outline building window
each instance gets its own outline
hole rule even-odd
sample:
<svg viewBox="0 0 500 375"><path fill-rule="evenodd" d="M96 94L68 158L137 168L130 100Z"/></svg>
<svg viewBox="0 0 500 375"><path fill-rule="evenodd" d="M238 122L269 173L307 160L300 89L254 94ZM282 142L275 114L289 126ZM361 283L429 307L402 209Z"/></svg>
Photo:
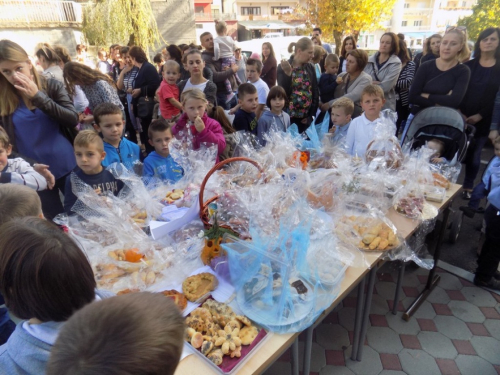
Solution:
<svg viewBox="0 0 500 375"><path fill-rule="evenodd" d="M465 1L462 2L462 7L465 8L467 7L467 2Z"/></svg>
<svg viewBox="0 0 500 375"><path fill-rule="evenodd" d="M272 6L271 9L271 15L279 15L283 14L292 13L292 9L288 6Z"/></svg>
<svg viewBox="0 0 500 375"><path fill-rule="evenodd" d="M405 9L410 8L410 4L408 3L404 3L404 7Z"/></svg>
<svg viewBox="0 0 500 375"><path fill-rule="evenodd" d="M407 21L402 21L402 22L401 26L404 27L408 26L407 25Z"/></svg>
<svg viewBox="0 0 500 375"><path fill-rule="evenodd" d="M204 7L202 6L195 6L195 13L204 13Z"/></svg>
<svg viewBox="0 0 500 375"><path fill-rule="evenodd" d="M201 24L197 23L196 25L195 23L195 27L198 29L203 29L203 24Z"/></svg>
<svg viewBox="0 0 500 375"><path fill-rule="evenodd" d="M212 9L212 15L215 19L216 18L220 16L220 10L218 9Z"/></svg>
<svg viewBox="0 0 500 375"><path fill-rule="evenodd" d="M422 26L422 22L420 19L419 21L415 21L413 22L413 26Z"/></svg>
<svg viewBox="0 0 500 375"><path fill-rule="evenodd" d="M259 7L241 7L241 15L261 15L261 8Z"/></svg>

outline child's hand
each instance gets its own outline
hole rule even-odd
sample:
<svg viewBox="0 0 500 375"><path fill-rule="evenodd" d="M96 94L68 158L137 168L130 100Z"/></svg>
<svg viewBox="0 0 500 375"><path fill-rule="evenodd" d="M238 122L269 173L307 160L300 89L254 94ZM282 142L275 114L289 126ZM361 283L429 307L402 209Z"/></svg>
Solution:
<svg viewBox="0 0 500 375"><path fill-rule="evenodd" d="M33 165L33 169L45 178L47 182L47 186L50 191L55 185L55 178L53 174L48 170L49 166L44 164L38 164L38 163Z"/></svg>
<svg viewBox="0 0 500 375"><path fill-rule="evenodd" d="M444 158L434 157L436 158L432 158L431 161L432 163L437 164L442 163L444 162Z"/></svg>
<svg viewBox="0 0 500 375"><path fill-rule="evenodd" d="M341 84L343 81L343 77L337 76L336 82L338 83L336 84Z"/></svg>
<svg viewBox="0 0 500 375"><path fill-rule="evenodd" d="M335 133L336 130L336 126L334 124L331 129L330 128L329 133Z"/></svg>
<svg viewBox="0 0 500 375"><path fill-rule="evenodd" d="M94 189L94 190L97 195L101 195L101 193L102 193L100 188L98 188Z"/></svg>
<svg viewBox="0 0 500 375"><path fill-rule="evenodd" d="M205 129L205 125L202 119L198 116L194 121L194 125L199 134L201 132Z"/></svg>

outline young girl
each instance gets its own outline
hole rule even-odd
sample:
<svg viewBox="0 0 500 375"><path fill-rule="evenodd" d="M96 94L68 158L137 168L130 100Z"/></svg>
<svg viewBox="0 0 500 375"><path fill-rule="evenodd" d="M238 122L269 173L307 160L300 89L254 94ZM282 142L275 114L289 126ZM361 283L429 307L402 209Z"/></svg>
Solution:
<svg viewBox="0 0 500 375"><path fill-rule="evenodd" d="M201 143L209 143L216 144L218 148L217 162L219 162L219 155L223 153L226 147L226 143L221 125L216 121L208 117L206 112L208 102L203 92L198 89L189 89L183 91L182 98L183 114L172 130L172 134L177 138L181 137L179 133L185 130L190 131L193 138L193 147L195 150L200 148Z"/></svg>
<svg viewBox="0 0 500 375"><path fill-rule="evenodd" d="M25 321L17 325L7 343L0 347L0 367L4 374L36 374L45 373L45 368L49 358L51 349L63 324L76 311L95 300L110 297L109 293L95 292L96 285L92 269L84 253L70 237L50 222L39 218L30 217L21 219L16 219L4 224L0 229L0 290L11 313Z"/></svg>
<svg viewBox="0 0 500 375"><path fill-rule="evenodd" d="M237 146L239 137L236 131L232 126L230 121L222 107L218 106L213 107L212 111L208 111L209 116L216 121L221 125L226 143L225 149L223 153L218 156L221 161L233 156L236 146Z"/></svg>
<svg viewBox="0 0 500 375"><path fill-rule="evenodd" d="M290 117L287 113L283 111L283 107L288 106L288 99L285 90L280 86L271 87L267 98L266 105L270 110L263 113L258 122L257 131L258 141L264 146L266 142L264 136L271 128L273 121L276 123L278 130L286 131L290 125Z"/></svg>

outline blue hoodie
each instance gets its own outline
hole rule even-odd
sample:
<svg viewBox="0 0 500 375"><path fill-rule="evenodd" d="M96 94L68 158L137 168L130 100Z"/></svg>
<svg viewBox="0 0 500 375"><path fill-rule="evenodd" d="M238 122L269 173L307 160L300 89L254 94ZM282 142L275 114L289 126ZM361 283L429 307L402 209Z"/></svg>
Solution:
<svg viewBox="0 0 500 375"><path fill-rule="evenodd" d="M106 152L106 156L102 164L106 169L110 164L117 163L121 163L125 165L128 169L132 169L134 163L140 161L140 147L136 144L130 141L123 137L118 148L116 148L110 144L104 141L104 151Z"/></svg>
<svg viewBox="0 0 500 375"><path fill-rule="evenodd" d="M500 157L495 157L489 165L483 177L483 183L486 179L485 185L487 190L489 191L488 198L489 203L496 207L496 208L500 210ZM484 178L487 177L487 179Z"/></svg>
<svg viewBox="0 0 500 375"><path fill-rule="evenodd" d="M164 157L153 151L148 155L144 161L143 170L143 177L155 177L159 178L163 181L167 181L176 182L181 179L184 173L183 169L178 165L170 155Z"/></svg>
<svg viewBox="0 0 500 375"><path fill-rule="evenodd" d="M269 110L266 111L264 111L258 121L257 130L257 136L260 144L264 146L267 143L264 139L264 134L268 133L271 128L274 119L278 130L286 132L290 124L290 116L286 112L282 111L281 115L275 115Z"/></svg>

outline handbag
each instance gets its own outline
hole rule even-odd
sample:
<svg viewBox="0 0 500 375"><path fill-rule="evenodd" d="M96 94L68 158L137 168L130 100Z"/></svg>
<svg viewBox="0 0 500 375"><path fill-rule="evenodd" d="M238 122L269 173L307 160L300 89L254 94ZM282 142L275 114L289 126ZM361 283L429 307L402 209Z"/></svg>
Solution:
<svg viewBox="0 0 500 375"><path fill-rule="evenodd" d="M138 98L137 108L137 116L140 118L145 118L152 117L155 105L155 101L147 96L143 97Z"/></svg>

